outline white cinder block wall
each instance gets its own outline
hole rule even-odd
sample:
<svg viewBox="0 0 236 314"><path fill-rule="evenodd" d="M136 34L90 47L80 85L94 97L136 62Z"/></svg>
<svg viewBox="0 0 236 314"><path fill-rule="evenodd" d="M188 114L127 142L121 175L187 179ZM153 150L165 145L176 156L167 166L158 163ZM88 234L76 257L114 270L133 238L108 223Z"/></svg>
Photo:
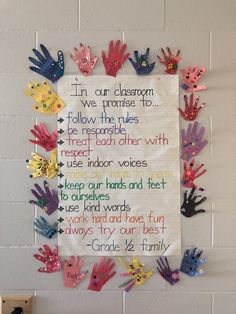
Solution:
<svg viewBox="0 0 236 314"><path fill-rule="evenodd" d="M35 294L34 314L123 314L156 314L236 314L236 308L236 165L236 121L236 0L230 0L79 0L0 0L0 171L1 185L0 194L0 289L2 294ZM30 189L34 182L28 177L29 173L25 168L25 160L35 148L44 154L38 147L33 148L28 141L30 134L29 130L35 122L44 121L51 132L56 125L56 119L37 114L31 110L31 100L24 96L23 90L30 79L42 79L29 71L27 57L32 54L31 49L43 42L55 56L58 49L64 50L66 61L66 72L72 74L77 72L76 66L71 62L69 55L73 47L81 42L89 44L92 48L94 53L100 55L102 49L106 49L110 39L120 39L126 42L130 51L137 49L144 51L149 46L151 50L151 55L154 59L162 47L180 48L182 53L181 67L197 64L208 67L204 82L209 87L207 91L200 92L201 100L207 103L206 108L200 113L200 120L207 128L209 145L201 154L198 159L206 162L207 174L199 180L205 188L208 200L205 204L206 214L196 216L191 219L182 218L182 235L184 248L188 246L197 245L204 249L209 259L204 276L192 279L181 274L181 282L172 288L156 275L144 286L127 294L122 293L117 287L121 280L117 275L100 294L86 290L88 281L82 283L78 290L63 289L62 273L40 274L36 271L39 265L32 255L45 240L33 233L32 224L34 217L43 212L32 207L28 202L31 197ZM93 74L104 73L101 59ZM128 62L124 66L123 73L135 73ZM170 258L172 266L178 266L181 258ZM145 264L149 266L155 263L154 258L144 258ZM86 259L86 263L90 270L94 259ZM158 65L157 73L163 73L164 66ZM50 183L56 188L56 180Z"/></svg>

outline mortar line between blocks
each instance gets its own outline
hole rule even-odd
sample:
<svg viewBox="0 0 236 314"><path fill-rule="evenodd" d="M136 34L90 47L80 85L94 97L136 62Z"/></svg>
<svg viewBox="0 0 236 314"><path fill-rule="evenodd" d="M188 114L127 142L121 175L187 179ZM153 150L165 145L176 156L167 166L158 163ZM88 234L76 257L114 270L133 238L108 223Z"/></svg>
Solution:
<svg viewBox="0 0 236 314"><path fill-rule="evenodd" d="M211 246L214 247L214 205L212 202L211 207Z"/></svg>
<svg viewBox="0 0 236 314"><path fill-rule="evenodd" d="M32 313L35 313L36 309L36 298L37 294L35 289L33 292L33 296L32 309Z"/></svg>
<svg viewBox="0 0 236 314"><path fill-rule="evenodd" d="M77 21L76 19L77 23L76 27L79 31L81 28L81 20L80 18L81 14L80 16L81 10L80 11L81 7L81 3L80 0L78 0L77 3Z"/></svg>
<svg viewBox="0 0 236 314"><path fill-rule="evenodd" d="M123 45L125 42L125 33L126 32L122 31L122 37Z"/></svg>
<svg viewBox="0 0 236 314"><path fill-rule="evenodd" d="M38 32L37 30L35 33L35 47L38 51L39 44L38 37L39 39Z"/></svg>
<svg viewBox="0 0 236 314"><path fill-rule="evenodd" d="M208 295L215 294L232 295L236 295L236 291L231 290L227 291L223 290L217 290L213 291L211 290L207 291L197 290L187 291L189 290L183 290L176 292L169 290L165 291L161 290L146 290L142 292L140 291L136 291L136 293L142 293L147 294L151 293L156 292L159 294L173 294L178 295L189 294L187 295L196 294ZM60 289L52 289L48 290L44 288L37 288L36 290L28 288L23 289L23 291L35 291L37 296L37 292L50 293L50 292L54 293L58 292L62 292L65 294L70 294L71 292L72 291L67 291L63 289L63 287ZM88 293L87 290L88 289L80 290L79 289L73 292L74 294L78 293L83 294ZM118 294L120 292L117 290L105 290L102 292L110 293L114 293ZM5 292L12 291L11 287L8 289L4 289ZM16 288L15 291L22 291L22 288Z"/></svg>
<svg viewBox="0 0 236 314"><path fill-rule="evenodd" d="M126 296L124 290L122 293L122 314L125 314L125 300Z"/></svg>
<svg viewBox="0 0 236 314"><path fill-rule="evenodd" d="M211 296L211 314L214 314L214 294L212 291Z"/></svg>
<svg viewBox="0 0 236 314"><path fill-rule="evenodd" d="M8 245L10 244L3 246L4 245L0 245L0 249L32 249L32 248L34 249L39 247L41 245L36 243L34 246L34 244L32 245L33 244L24 245L26 244L22 245Z"/></svg>
<svg viewBox="0 0 236 314"><path fill-rule="evenodd" d="M210 30L209 35L209 61L210 71L212 68L212 33Z"/></svg>
<svg viewBox="0 0 236 314"><path fill-rule="evenodd" d="M210 134L209 149L209 159L211 159L213 146L212 143L213 145L213 121L211 116L209 116L209 122Z"/></svg>
<svg viewBox="0 0 236 314"><path fill-rule="evenodd" d="M169 0L164 0L164 30L168 29L167 28L167 1Z"/></svg>

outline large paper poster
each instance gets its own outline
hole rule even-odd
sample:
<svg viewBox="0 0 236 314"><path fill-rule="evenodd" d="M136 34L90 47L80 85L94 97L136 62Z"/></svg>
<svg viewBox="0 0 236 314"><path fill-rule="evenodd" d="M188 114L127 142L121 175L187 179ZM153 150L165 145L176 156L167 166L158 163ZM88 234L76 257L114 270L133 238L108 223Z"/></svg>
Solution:
<svg viewBox="0 0 236 314"><path fill-rule="evenodd" d="M58 83L58 92L67 106L58 114L58 157L60 169L59 178L59 195L60 199L59 218L60 225L59 246L61 255L144 255L151 256L180 254L181 245L180 226L180 198L179 155L178 76L120 76L116 77L102 76L83 77L79 76L64 76Z"/></svg>

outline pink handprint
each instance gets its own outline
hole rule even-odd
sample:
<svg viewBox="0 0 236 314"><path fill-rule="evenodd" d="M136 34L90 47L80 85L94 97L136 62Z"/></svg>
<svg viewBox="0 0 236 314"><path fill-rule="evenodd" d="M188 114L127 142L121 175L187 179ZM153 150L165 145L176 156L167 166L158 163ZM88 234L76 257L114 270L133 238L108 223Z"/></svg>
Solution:
<svg viewBox="0 0 236 314"><path fill-rule="evenodd" d="M64 286L68 288L74 288L78 286L79 284L85 277L88 272L88 271L81 272L81 269L83 265L83 260L82 258L78 258L75 256L71 256L68 261L66 259L64 262Z"/></svg>
<svg viewBox="0 0 236 314"><path fill-rule="evenodd" d="M91 51L90 47L86 45L80 44L80 48L79 51L76 47L74 48L75 54L76 55L70 55L72 60L77 64L79 70L83 75L88 76L86 75L91 75L94 67L95 67L98 58L97 56L93 57L91 55Z"/></svg>
<svg viewBox="0 0 236 314"><path fill-rule="evenodd" d="M206 71L206 68L204 67L199 70L197 65L196 64L193 68L193 70L190 66L185 70L186 69L181 69L182 75L181 87L187 92L194 92L206 89L207 87L204 85L198 85L197 86L198 82Z"/></svg>

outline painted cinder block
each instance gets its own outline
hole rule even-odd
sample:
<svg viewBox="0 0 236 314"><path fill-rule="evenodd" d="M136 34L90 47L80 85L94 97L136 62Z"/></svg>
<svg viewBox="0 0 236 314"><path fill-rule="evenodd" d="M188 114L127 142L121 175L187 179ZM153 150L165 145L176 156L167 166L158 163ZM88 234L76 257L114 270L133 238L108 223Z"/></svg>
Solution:
<svg viewBox="0 0 236 314"><path fill-rule="evenodd" d="M6 134L0 137L0 158L19 159L24 158L30 154L34 149L34 145L29 142L29 138L34 138L30 131L34 124L34 118L32 117L4 116L0 116L0 134Z"/></svg>
<svg viewBox="0 0 236 314"><path fill-rule="evenodd" d="M192 314L207 313L211 313L211 294L191 293L163 293L147 292L143 292L142 291L131 293L126 295L125 302L125 314L140 314L144 313L151 314L157 312L168 314L179 313L187 313L191 312Z"/></svg>
<svg viewBox="0 0 236 314"><path fill-rule="evenodd" d="M0 92L2 100L0 107L0 115L16 115L17 117L22 116L35 116L36 112L31 107L34 103L32 99L24 94L24 90L27 86L27 83L31 81L37 77L31 74L30 70L28 70L28 64L27 67L27 73L23 74L17 73L0 73ZM24 57L27 59L27 56Z"/></svg>
<svg viewBox="0 0 236 314"><path fill-rule="evenodd" d="M223 313L228 314L232 314L236 313L236 294L234 293L224 294L226 293L216 293L215 295L214 293L213 304L214 314L219 314Z"/></svg>
<svg viewBox="0 0 236 314"><path fill-rule="evenodd" d="M202 0L198 1L190 0L171 0L167 2L167 29L178 29L185 30L187 26L188 30L222 30L235 30L236 28L235 12L236 8L236 2L233 0L228 0L226 5L223 1L217 0L210 0L206 1Z"/></svg>
<svg viewBox="0 0 236 314"><path fill-rule="evenodd" d="M29 176L31 173L26 167L25 159L18 160L14 160L6 159L8 160L0 159L0 163L1 183L0 198L2 202L28 202L32 196L30 190L34 182L34 179L31 179ZM26 158L30 158L32 156L26 156ZM40 180L38 178L38 183Z"/></svg>
<svg viewBox="0 0 236 314"><path fill-rule="evenodd" d="M44 29L44 30L73 29L77 28L78 20L78 0L70 0L69 5L65 5L65 1L61 0L42 0L38 2L29 0L20 0L16 1L12 0L1 0L0 3L1 10L0 11L0 29L15 30L32 30L36 31Z"/></svg>
<svg viewBox="0 0 236 314"><path fill-rule="evenodd" d="M229 248L236 247L236 230L235 226L236 216L235 207L236 209L236 202L228 203L226 201L222 201L218 200L213 205L213 243L214 247L224 247Z"/></svg>
<svg viewBox="0 0 236 314"><path fill-rule="evenodd" d="M0 31L0 61L1 59L0 68L0 73L28 73L28 57L32 48L35 44L35 33L27 31ZM17 49L18 45L20 45L20 49Z"/></svg>
<svg viewBox="0 0 236 314"><path fill-rule="evenodd" d="M80 313L87 314L96 313L111 314L109 313L118 314L122 314L122 292L102 292L98 293L90 291L84 292L71 292L71 291L63 293L59 291L52 292L48 292L36 291L35 306L35 314L41 314L46 313L55 314L59 313L68 314L76 314Z"/></svg>
<svg viewBox="0 0 236 314"><path fill-rule="evenodd" d="M17 246L32 245L34 244L33 227L34 212L31 208L31 204L22 202L20 203L0 203L0 217L1 215L0 224L0 246Z"/></svg>
<svg viewBox="0 0 236 314"><path fill-rule="evenodd" d="M105 0L101 1L97 0L80 0L80 30L127 30L156 29L160 29L164 28L164 0L147 0L144 5L143 0L133 0L129 1L121 0L112 0L114 1Z"/></svg>

